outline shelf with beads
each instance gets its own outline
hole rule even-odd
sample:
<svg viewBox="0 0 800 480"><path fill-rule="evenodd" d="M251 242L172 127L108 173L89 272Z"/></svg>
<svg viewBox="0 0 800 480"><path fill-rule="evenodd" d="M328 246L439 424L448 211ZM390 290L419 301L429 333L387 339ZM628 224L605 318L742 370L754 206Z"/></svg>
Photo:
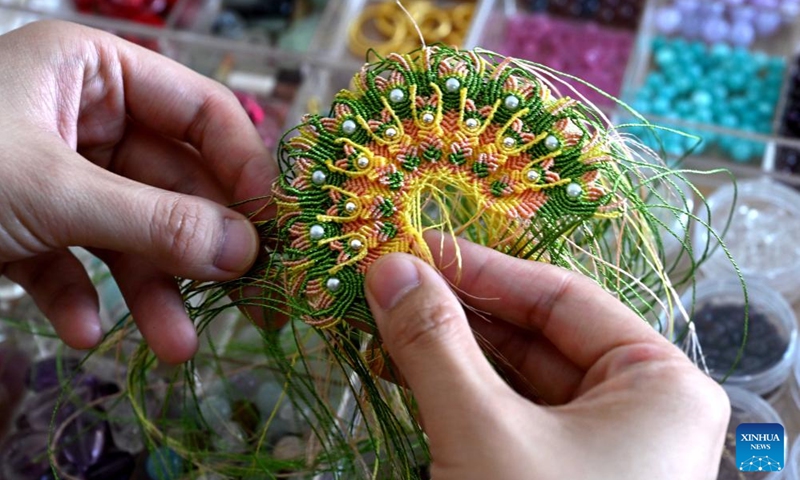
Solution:
<svg viewBox="0 0 800 480"><path fill-rule="evenodd" d="M471 40L471 45L479 46L505 55L535 62L576 77L613 96L619 95L624 76L635 41L635 21L642 4L638 0L610 2L564 1L531 1L527 0L509 1L497 0L491 3L490 11L479 36ZM601 107L610 107L614 102L592 88L575 80L569 83L589 100ZM614 13L626 12L626 22L619 22Z"/></svg>
<svg viewBox="0 0 800 480"><path fill-rule="evenodd" d="M522 0L517 2L528 11L538 13L546 13L557 16L574 19L588 20L599 24L633 31L637 30L638 26L645 4L645 0Z"/></svg>
<svg viewBox="0 0 800 480"><path fill-rule="evenodd" d="M796 33L791 29L776 33L776 37L759 41L754 49L729 41L728 37L703 36L694 29L688 34L679 29L665 37L662 17L664 9L674 8L666 0L652 3L647 9L626 79L623 99L652 122L689 133L703 140L697 145L697 139L664 132L660 143L649 141L650 146L663 148L672 158L690 156L699 160L712 159L724 164L738 164L762 170L766 164L765 155L777 137L776 121L786 76L786 44L778 39L791 39Z"/></svg>
<svg viewBox="0 0 800 480"><path fill-rule="evenodd" d="M213 34L227 39L249 43L267 45L285 51L301 53L309 50L320 26L326 25L326 6L330 3L323 0L279 0L266 2L261 0L223 0L218 4L219 8L215 13L211 29Z"/></svg>
<svg viewBox="0 0 800 480"><path fill-rule="evenodd" d="M652 20L655 31L662 35L706 42L710 44L722 42L730 45L769 51L785 46L794 27L794 23L800 13L800 0L659 0L653 3Z"/></svg>

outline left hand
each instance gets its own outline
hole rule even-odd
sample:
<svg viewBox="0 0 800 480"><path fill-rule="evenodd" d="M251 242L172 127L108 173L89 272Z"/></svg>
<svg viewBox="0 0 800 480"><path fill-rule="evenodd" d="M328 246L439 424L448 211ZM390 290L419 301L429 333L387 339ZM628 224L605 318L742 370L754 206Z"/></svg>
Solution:
<svg viewBox="0 0 800 480"><path fill-rule="evenodd" d="M244 215L223 205L268 194L277 170L251 122L232 93L224 87L164 57L103 32L63 22L39 22L0 37L0 177L3 181L0 198L0 271L28 291L64 341L73 348L91 348L102 338L96 293L80 262L68 251L67 246L86 246L108 264L145 339L159 358L170 363L189 360L198 345L195 329L186 313L174 276L200 280L227 280L242 275L255 260L258 247L257 232Z"/></svg>

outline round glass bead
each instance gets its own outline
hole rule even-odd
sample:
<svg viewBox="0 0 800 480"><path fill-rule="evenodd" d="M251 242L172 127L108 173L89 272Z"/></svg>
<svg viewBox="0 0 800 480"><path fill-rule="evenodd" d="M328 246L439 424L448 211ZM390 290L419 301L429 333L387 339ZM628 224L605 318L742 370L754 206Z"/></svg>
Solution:
<svg viewBox="0 0 800 480"><path fill-rule="evenodd" d="M362 169L366 168L369 164L369 159L366 157L361 156L357 159L356 163L358 167Z"/></svg>
<svg viewBox="0 0 800 480"><path fill-rule="evenodd" d="M435 118L434 115L429 112L427 112L422 115L422 119L423 123L428 124L434 123L433 122Z"/></svg>
<svg viewBox="0 0 800 480"><path fill-rule="evenodd" d="M702 33L705 40L710 43L714 43L722 41L728 36L731 29L727 21L720 17L715 17L710 19L704 24Z"/></svg>
<svg viewBox="0 0 800 480"><path fill-rule="evenodd" d="M471 130L477 128L479 124L478 120L473 118L468 118L465 122L466 127Z"/></svg>
<svg viewBox="0 0 800 480"><path fill-rule="evenodd" d="M659 31L665 34L673 34L679 30L681 22L681 12L677 9L673 7L662 7L657 12L655 22Z"/></svg>
<svg viewBox="0 0 800 480"><path fill-rule="evenodd" d="M545 139L544 145L548 150L552 151L556 150L559 146L559 140L553 135L548 135Z"/></svg>
<svg viewBox="0 0 800 480"><path fill-rule="evenodd" d="M732 44L746 47L752 44L755 39L756 34L755 29L751 23L741 22L735 22L729 31L729 40Z"/></svg>
<svg viewBox="0 0 800 480"><path fill-rule="evenodd" d="M396 89L391 90L389 96L390 101L394 103L398 103L404 101L405 97L404 91L398 88L394 88Z"/></svg>
<svg viewBox="0 0 800 480"><path fill-rule="evenodd" d="M459 79L450 77L452 78L448 78L445 82L445 88L447 92L453 93L458 91L461 85Z"/></svg>
<svg viewBox="0 0 800 480"><path fill-rule="evenodd" d="M326 282L326 287L329 291L334 292L338 291L339 290L341 286L341 282L338 278L334 277L330 277Z"/></svg>
<svg viewBox="0 0 800 480"><path fill-rule="evenodd" d="M582 189L580 185L576 183L569 183L566 188L566 192L567 196L574 199L574 198L578 198L582 193Z"/></svg>
<svg viewBox="0 0 800 480"><path fill-rule="evenodd" d="M516 140L514 138L510 137L505 137L503 140L503 146L507 148L511 148L516 144Z"/></svg>
<svg viewBox="0 0 800 480"><path fill-rule="evenodd" d="M530 170L526 173L526 177L528 181L534 182L539 180L540 176L539 172L535 170Z"/></svg>
<svg viewBox="0 0 800 480"><path fill-rule="evenodd" d="M345 211L349 213L353 213L356 211L357 207L357 205L353 202L347 202L345 205Z"/></svg>
<svg viewBox="0 0 800 480"><path fill-rule="evenodd" d="M348 119L349 120L345 120L342 124L342 130L345 134L349 135L354 133L355 132L357 127L356 123L352 120Z"/></svg>
<svg viewBox="0 0 800 480"><path fill-rule="evenodd" d="M319 170L317 170L312 173L311 179L314 184L319 185L323 185L326 180L326 175L323 171Z"/></svg>
<svg viewBox="0 0 800 480"><path fill-rule="evenodd" d="M349 243L350 248L354 250L360 250L363 246L363 242L359 239L352 239Z"/></svg>
<svg viewBox="0 0 800 480"><path fill-rule="evenodd" d="M397 136L397 131L395 128L391 127L385 130L385 136L389 138L393 138Z"/></svg>
<svg viewBox="0 0 800 480"><path fill-rule="evenodd" d="M515 110L519 107L520 103L520 101L518 97L514 95L508 95L504 100L504 104L507 109L511 110Z"/></svg>

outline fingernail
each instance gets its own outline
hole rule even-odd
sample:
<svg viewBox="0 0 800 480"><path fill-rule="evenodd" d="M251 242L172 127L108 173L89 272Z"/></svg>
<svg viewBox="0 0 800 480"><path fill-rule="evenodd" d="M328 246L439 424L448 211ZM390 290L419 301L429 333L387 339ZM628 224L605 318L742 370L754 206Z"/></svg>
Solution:
<svg viewBox="0 0 800 480"><path fill-rule="evenodd" d="M213 264L218 268L230 272L242 272L248 268L254 257L254 254L257 247L254 242L253 227L247 220L227 219L224 222L224 234L221 248Z"/></svg>
<svg viewBox="0 0 800 480"><path fill-rule="evenodd" d="M390 255L377 263L372 267L379 269L371 273L367 287L374 298L383 310L390 310L405 296L420 284L419 272L415 264L407 257L403 255Z"/></svg>

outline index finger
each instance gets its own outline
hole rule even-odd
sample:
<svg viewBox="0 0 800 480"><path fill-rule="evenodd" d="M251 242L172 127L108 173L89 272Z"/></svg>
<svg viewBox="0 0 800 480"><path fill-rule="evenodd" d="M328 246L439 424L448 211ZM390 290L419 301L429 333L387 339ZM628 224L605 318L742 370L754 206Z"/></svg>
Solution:
<svg viewBox="0 0 800 480"><path fill-rule="evenodd" d="M460 272L456 258L456 250L453 239L427 237L441 272L457 287L463 301L477 309L522 328L539 331L566 357L581 368L587 369L596 363L604 354L619 347L645 342L661 342L665 340L639 317L620 302L589 279L578 274L546 263L515 258L459 238L458 245L461 257Z"/></svg>
<svg viewBox="0 0 800 480"><path fill-rule="evenodd" d="M219 83L198 74L170 59L125 41L109 36L118 52L124 90L126 109L131 117L164 135L188 142L200 152L203 161L216 176L233 202L269 195L271 185L278 172L277 163L273 161L264 144L248 116L234 95Z"/></svg>

